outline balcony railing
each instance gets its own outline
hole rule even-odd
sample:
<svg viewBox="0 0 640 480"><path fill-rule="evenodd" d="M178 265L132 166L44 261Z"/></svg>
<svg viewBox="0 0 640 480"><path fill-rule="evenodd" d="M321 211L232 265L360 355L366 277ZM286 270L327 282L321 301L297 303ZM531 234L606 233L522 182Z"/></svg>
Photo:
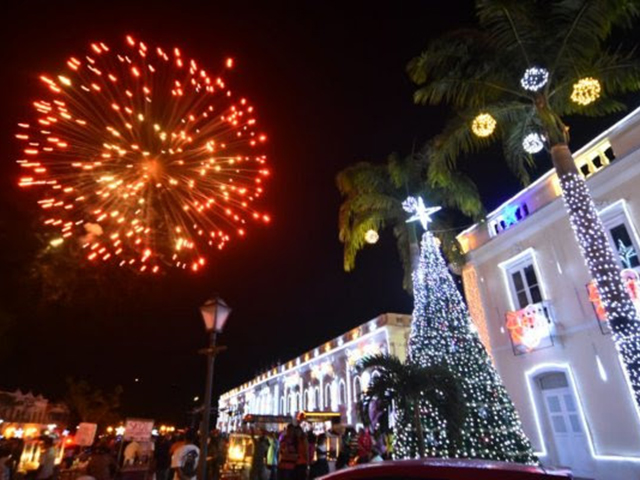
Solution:
<svg viewBox="0 0 640 480"><path fill-rule="evenodd" d="M549 302L544 301L537 303L531 304L522 309L515 311L508 311L506 314L506 327L512 344L514 355L520 355L525 354L535 350L554 346L553 335L555 330Z"/></svg>

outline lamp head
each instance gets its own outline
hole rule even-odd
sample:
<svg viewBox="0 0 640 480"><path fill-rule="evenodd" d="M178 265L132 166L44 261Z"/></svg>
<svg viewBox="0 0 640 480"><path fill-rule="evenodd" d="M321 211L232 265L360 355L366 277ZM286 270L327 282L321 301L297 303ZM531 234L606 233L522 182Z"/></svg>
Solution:
<svg viewBox="0 0 640 480"><path fill-rule="evenodd" d="M218 334L222 331L231 312L231 308L226 303L223 299L216 295L212 298L206 301L200 308L206 330L210 332L215 330Z"/></svg>

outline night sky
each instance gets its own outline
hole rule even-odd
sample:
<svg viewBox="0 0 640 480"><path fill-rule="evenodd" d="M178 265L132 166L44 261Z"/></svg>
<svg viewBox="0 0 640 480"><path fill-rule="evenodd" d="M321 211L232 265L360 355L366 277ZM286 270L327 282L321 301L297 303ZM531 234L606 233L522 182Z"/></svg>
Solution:
<svg viewBox="0 0 640 480"><path fill-rule="evenodd" d="M221 393L280 360L285 361L383 312L411 312L411 299L401 288L401 268L391 233L383 234L380 242L360 255L355 273L342 271L342 247L337 238L337 214L340 201L334 179L337 171L359 160L383 161L391 151L406 154L440 130L447 111L412 104L412 86L405 73L405 64L433 38L453 28L473 24L472 1L302 1L171 2L171 7L158 2L14 2L4 9L1 89L0 238L0 315L12 318L12 327L0 337L0 389L23 388L57 399L65 394L64 378L71 375L104 388L125 387L123 413L179 422L203 391L204 359L195 352L207 342L198 308L215 290L235 309L220 340L229 347L216 364L215 392ZM30 197L16 187L18 144L13 137L17 122L27 118L39 90L38 74L58 71L70 55L83 53L92 40L120 43L126 34L169 48L177 46L213 70L229 55L238 62L231 83L251 99L269 139L268 155L273 174L261 204L274 218L269 226L251 225L245 239L231 242L225 250L212 254L207 271L195 275L176 271L152 280L134 275L116 276L98 292L73 291L71 304L44 303L22 271L37 249L37 212ZM474 160L468 171L478 183L488 210L498 205L519 188L517 182L503 169L498 149ZM592 126L575 139L577 146L600 128Z"/></svg>

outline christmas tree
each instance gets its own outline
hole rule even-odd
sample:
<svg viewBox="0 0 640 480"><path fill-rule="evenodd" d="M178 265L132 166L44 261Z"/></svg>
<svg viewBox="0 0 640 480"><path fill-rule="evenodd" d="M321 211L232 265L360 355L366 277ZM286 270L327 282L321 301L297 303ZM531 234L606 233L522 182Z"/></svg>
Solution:
<svg viewBox="0 0 640 480"><path fill-rule="evenodd" d="M522 428L518 415L502 382L476 332L465 304L448 269L435 238L427 229L430 217L440 207L426 208L421 199L410 197L402 206L413 215L408 221L420 220L425 230L421 243L420 261L413 274L414 310L409 345L409 360L425 367L441 364L460 379L464 396L467 403L467 416L462 428L461 440L455 444L446 437L444 422L425 401L422 410L427 456L475 458L533 464L537 462L530 443ZM403 411L399 415L396 425L395 453L398 458L416 457L417 441L409 422L403 421Z"/></svg>

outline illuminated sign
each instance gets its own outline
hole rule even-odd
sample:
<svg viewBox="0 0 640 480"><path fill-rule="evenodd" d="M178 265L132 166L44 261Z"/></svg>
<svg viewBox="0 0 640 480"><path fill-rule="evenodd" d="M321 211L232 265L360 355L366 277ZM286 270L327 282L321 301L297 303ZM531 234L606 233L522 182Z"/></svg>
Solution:
<svg viewBox="0 0 640 480"><path fill-rule="evenodd" d="M553 345L552 334L550 326L550 321L547 309L544 303L535 303L528 306L520 310L507 312L506 317L506 326L508 330L515 354L517 355L529 352L536 349L547 347Z"/></svg>

